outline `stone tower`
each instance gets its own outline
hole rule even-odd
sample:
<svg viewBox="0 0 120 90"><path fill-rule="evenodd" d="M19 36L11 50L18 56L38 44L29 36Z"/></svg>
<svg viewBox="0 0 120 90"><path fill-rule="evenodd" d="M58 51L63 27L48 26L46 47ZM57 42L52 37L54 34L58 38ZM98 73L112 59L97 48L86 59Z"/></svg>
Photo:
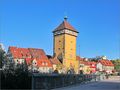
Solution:
<svg viewBox="0 0 120 90"><path fill-rule="evenodd" d="M79 65L77 60L76 59L76 38L78 34L78 31L67 22L67 18L64 18L64 20L53 32L54 38L54 42L53 40L54 44L53 43L54 51L53 49L54 56L55 56L61 61L64 67L68 70L72 69L76 72L74 73L78 73L78 65Z"/></svg>

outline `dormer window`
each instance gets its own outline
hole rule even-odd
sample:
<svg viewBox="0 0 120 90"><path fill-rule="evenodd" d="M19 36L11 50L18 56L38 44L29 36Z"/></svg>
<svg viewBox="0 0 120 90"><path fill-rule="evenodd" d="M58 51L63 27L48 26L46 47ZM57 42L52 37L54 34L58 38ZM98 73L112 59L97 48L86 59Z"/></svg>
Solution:
<svg viewBox="0 0 120 90"><path fill-rule="evenodd" d="M46 63L46 67L48 65L47 61Z"/></svg>
<svg viewBox="0 0 120 90"><path fill-rule="evenodd" d="M45 65L44 61L43 63L42 61L42 65Z"/></svg>

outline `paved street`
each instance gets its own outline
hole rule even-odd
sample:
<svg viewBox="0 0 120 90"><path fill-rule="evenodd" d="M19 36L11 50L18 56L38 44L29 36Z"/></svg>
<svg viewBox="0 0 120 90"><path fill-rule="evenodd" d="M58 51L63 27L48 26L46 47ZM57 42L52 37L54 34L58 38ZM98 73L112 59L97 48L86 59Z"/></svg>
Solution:
<svg viewBox="0 0 120 90"><path fill-rule="evenodd" d="M66 87L55 89L53 90L120 90L120 77L111 77L110 79L98 82L94 82L80 85Z"/></svg>

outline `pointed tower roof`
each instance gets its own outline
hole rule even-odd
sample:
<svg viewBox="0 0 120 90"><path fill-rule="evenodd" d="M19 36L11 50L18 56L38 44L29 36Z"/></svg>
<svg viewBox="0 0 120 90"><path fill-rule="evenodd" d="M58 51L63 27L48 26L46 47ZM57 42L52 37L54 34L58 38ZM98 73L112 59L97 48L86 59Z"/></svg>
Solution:
<svg viewBox="0 0 120 90"><path fill-rule="evenodd" d="M53 32L65 29L69 29L70 30L78 33L76 29L70 25L67 21L67 18L65 16L64 20Z"/></svg>

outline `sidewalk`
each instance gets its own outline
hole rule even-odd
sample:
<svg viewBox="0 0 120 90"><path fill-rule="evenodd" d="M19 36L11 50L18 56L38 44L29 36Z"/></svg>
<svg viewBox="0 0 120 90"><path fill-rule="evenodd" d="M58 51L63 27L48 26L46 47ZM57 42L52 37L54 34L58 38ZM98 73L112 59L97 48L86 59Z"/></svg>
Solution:
<svg viewBox="0 0 120 90"><path fill-rule="evenodd" d="M110 78L99 82L95 82L84 84L80 85L82 84L78 85L77 85L66 87L54 89L52 90L120 90L120 77L112 77Z"/></svg>

